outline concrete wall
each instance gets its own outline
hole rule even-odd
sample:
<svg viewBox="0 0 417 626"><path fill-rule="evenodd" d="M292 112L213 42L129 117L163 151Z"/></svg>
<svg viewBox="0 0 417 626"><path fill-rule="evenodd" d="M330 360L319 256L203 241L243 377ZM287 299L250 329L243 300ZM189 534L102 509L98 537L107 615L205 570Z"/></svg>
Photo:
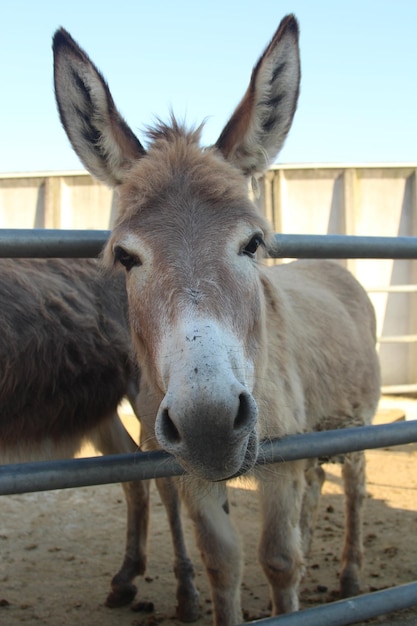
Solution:
<svg viewBox="0 0 417 626"><path fill-rule="evenodd" d="M417 235L417 164L409 165L319 166L284 166L272 168L260 182L258 204L272 222L276 231L297 234L343 234L380 236ZM110 228L114 218L113 193L84 172L71 173L0 176L0 228L32 228L105 229ZM389 260L347 260L346 264L369 292L377 313L380 357L382 369L384 391L417 392L417 260Z"/></svg>
<svg viewBox="0 0 417 626"><path fill-rule="evenodd" d="M417 164L400 166L383 165L367 166L289 166L272 168L261 182L259 204L278 232L298 234L339 234L381 236L417 236L417 201L416 190ZM378 326L379 350L385 391L417 392L417 260L356 260L350 259L346 264L368 291L376 309Z"/></svg>
<svg viewBox="0 0 417 626"><path fill-rule="evenodd" d="M75 229L105 229L109 228L113 218L113 192L84 172L54 174L48 173L13 175L0 175L0 228L52 228Z"/></svg>

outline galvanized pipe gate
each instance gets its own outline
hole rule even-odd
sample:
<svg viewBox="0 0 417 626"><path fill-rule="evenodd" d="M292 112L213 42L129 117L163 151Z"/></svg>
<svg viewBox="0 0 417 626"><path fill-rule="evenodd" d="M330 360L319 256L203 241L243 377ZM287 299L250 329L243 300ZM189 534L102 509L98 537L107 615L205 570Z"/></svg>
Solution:
<svg viewBox="0 0 417 626"><path fill-rule="evenodd" d="M152 478L183 474L183 469L171 456L162 451L62 461L15 464L0 467L0 495L4 495ZM346 452L417 442L417 420L415 421L287 436L283 439L262 443L258 460L259 464L282 462L305 458L325 457ZM338 235L279 235L275 236L274 247L269 251L272 258L318 258L417 259L417 237L361 237ZM345 626L389 612L417 605L417 581L386 590L372 593L287 615L260 620L251 623L268 626L303 626L308 623L323 626ZM109 231L1 229L0 234L0 257L71 257L84 258L98 256L109 235Z"/></svg>

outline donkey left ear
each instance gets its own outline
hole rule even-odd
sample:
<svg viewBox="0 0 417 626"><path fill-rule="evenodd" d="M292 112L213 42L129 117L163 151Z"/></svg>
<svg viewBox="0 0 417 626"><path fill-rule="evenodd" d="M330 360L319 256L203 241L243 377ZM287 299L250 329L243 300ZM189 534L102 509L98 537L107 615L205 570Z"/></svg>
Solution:
<svg viewBox="0 0 417 626"><path fill-rule="evenodd" d="M112 187L122 182L127 171L135 161L144 155L145 151L141 144L117 110L106 82L97 68L65 29L56 30L53 40L54 62L54 78L56 99L62 124L75 151L89 172L98 179Z"/></svg>
<svg viewBox="0 0 417 626"><path fill-rule="evenodd" d="M297 20L293 15L288 15L281 22L273 38L253 70L249 86L242 100L224 129L215 145L222 153L224 157L235 165L248 177L264 172L279 152L288 134L297 105L300 84L299 31Z"/></svg>

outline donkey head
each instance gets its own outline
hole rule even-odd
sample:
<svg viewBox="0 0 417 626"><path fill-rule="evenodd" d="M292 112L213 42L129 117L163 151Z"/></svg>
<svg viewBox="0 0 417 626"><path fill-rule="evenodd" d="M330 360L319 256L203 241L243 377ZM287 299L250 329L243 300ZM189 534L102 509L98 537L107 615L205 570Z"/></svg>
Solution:
<svg viewBox="0 0 417 626"><path fill-rule="evenodd" d="M259 251L270 234L268 226L247 197L247 177L261 174L280 150L289 130L297 103L300 77L297 21L288 15L281 23L274 37L255 67L246 93L214 146L205 149L200 146L200 129L187 130L174 119L148 130L148 145L145 149L118 113L107 85L98 70L65 30L58 30L54 37L55 89L61 120L75 151L91 174L117 189L119 214L104 254L107 264L120 264L125 267L132 333L140 366L160 405L155 421L155 433L160 446L175 455L187 470L209 480L223 480L249 469L256 459L258 440L257 431L256 374L261 364L265 338L265 308L258 259Z"/></svg>

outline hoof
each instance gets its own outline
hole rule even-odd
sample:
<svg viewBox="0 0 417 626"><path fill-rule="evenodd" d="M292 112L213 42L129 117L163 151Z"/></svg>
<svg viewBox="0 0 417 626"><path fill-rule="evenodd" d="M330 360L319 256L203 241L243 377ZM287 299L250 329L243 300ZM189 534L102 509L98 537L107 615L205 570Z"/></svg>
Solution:
<svg viewBox="0 0 417 626"><path fill-rule="evenodd" d="M137 587L133 584L129 584L124 586L117 589L112 589L108 595L105 604L109 608L116 608L130 604L133 600L135 596L137 591Z"/></svg>
<svg viewBox="0 0 417 626"><path fill-rule="evenodd" d="M361 591L359 580L355 577L351 577L347 576L348 577L342 577L340 581L340 598L347 598L359 595Z"/></svg>
<svg viewBox="0 0 417 626"><path fill-rule="evenodd" d="M193 593L189 594L185 597L177 597L178 604L176 610L177 617L180 621L188 623L196 621L200 616L199 595L197 591L193 591Z"/></svg>

